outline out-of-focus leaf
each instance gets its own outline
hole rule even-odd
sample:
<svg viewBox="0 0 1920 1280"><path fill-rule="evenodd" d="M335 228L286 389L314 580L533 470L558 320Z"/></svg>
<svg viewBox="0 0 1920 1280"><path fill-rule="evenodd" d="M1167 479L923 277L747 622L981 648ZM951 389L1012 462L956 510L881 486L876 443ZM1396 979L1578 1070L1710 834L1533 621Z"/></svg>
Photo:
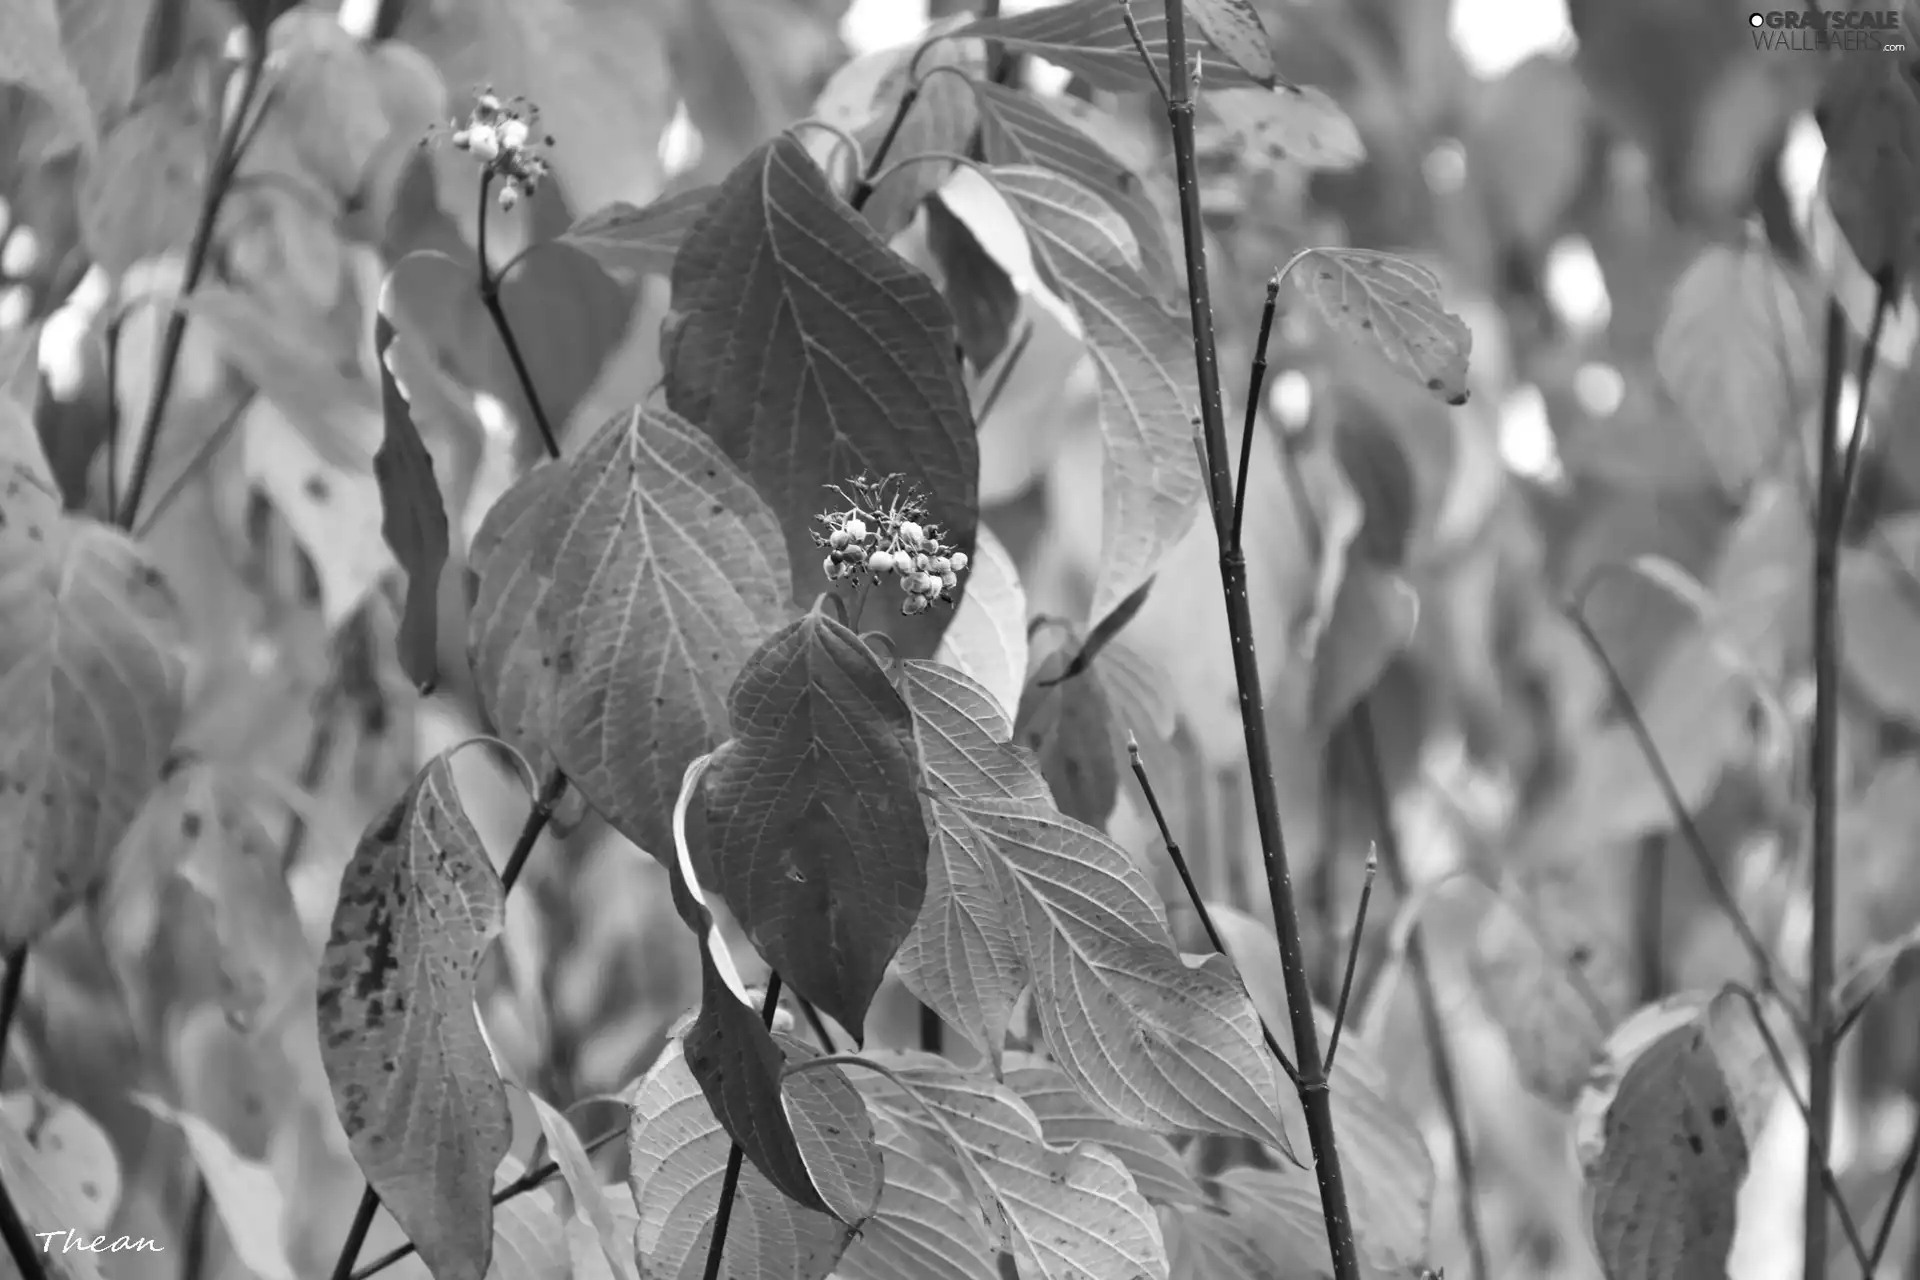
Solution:
<svg viewBox="0 0 1920 1280"><path fill-rule="evenodd" d="M555 689L544 662L537 616L552 581L535 564L535 546L546 525L547 499L566 482L569 464L563 460L539 463L495 501L472 540L468 558L471 594L468 651L479 701L493 727L544 776L551 764L552 707Z"/></svg>
<svg viewBox="0 0 1920 1280"><path fill-rule="evenodd" d="M874 188L861 211L880 237L890 241L910 224L922 203L948 180L952 166L935 156L967 153L979 121L979 110L968 85L986 74L986 47L979 40L931 39L961 25L951 18L935 25L921 40L895 50L896 62L877 90L875 105L881 108L855 135L867 156L876 153L892 124L898 104L917 76L918 94L893 139L891 156L927 155L927 160L898 168ZM945 67L963 74L932 73L935 67Z"/></svg>
<svg viewBox="0 0 1920 1280"><path fill-rule="evenodd" d="M1025 593L1009 554L989 528L982 526L977 537L976 552L967 572L967 588L935 654L938 661L956 669L981 685L1003 712L1017 708L1028 665L1027 608Z"/></svg>
<svg viewBox="0 0 1920 1280"><path fill-rule="evenodd" d="M91 157L98 143L93 112L84 88L63 48L61 25L55 0L6 0L0 7L0 86L19 86L43 104L53 117L54 138L47 153L77 145Z"/></svg>
<svg viewBox="0 0 1920 1280"><path fill-rule="evenodd" d="M993 1247L977 1212L969 1212L961 1188L926 1154L919 1141L885 1110L878 1110L873 1118L876 1139L885 1153L886 1184L876 1216L865 1224L835 1271L838 1280L893 1280L910 1275L928 1280L998 1280Z"/></svg>
<svg viewBox="0 0 1920 1280"><path fill-rule="evenodd" d="M1330 728L1370 692L1391 662L1411 644L1419 617L1419 595L1399 574L1363 563L1350 563L1315 651L1311 714L1313 724Z"/></svg>
<svg viewBox="0 0 1920 1280"><path fill-rule="evenodd" d="M955 1159L976 1196L995 1209L1003 1247L1011 1252L1021 1274L1045 1280L1075 1280L1083 1276L1146 1276L1153 1280L1167 1280L1168 1264L1159 1222L1118 1157L1093 1143L1059 1151L1047 1146L1039 1119L1006 1085L962 1073L931 1055L877 1054L921 1105L902 1097L890 1080L870 1093L903 1128ZM927 1111L939 1116L943 1124L929 1123Z"/></svg>
<svg viewBox="0 0 1920 1280"><path fill-rule="evenodd" d="M919 918L898 956L902 979L911 990L997 1063L1015 1002L1028 983L1028 972L1006 912L1007 886L996 855L945 802L979 797L1045 800L1048 786L1030 760L1010 747L1012 724L985 688L943 665L914 661L901 666L901 688L912 714L925 787L934 794L923 798L932 845L926 896Z"/></svg>
<svg viewBox="0 0 1920 1280"><path fill-rule="evenodd" d="M382 534L408 577L398 643L400 665L423 695L431 693L438 681L437 642L439 580L450 551L448 522L432 459L413 420L410 405L387 358L397 332L384 311L376 317L375 349L380 368L384 429L383 440L373 459L382 505Z"/></svg>
<svg viewBox="0 0 1920 1280"><path fill-rule="evenodd" d="M116 529L64 513L62 499L31 459L0 457L0 780L0 829L8 833L7 855L0 859L0 950L10 951L36 938L94 886L164 763L182 719L184 629L173 592L142 550Z"/></svg>
<svg viewBox="0 0 1920 1280"><path fill-rule="evenodd" d="M611 356L620 348L634 313L634 289L610 276L592 256L567 241L541 244L506 268L500 287L500 300L526 364L535 394L556 434L565 434L576 410L593 388ZM516 414L529 426L533 423L531 408L516 380L507 387Z"/></svg>
<svg viewBox="0 0 1920 1280"><path fill-rule="evenodd" d="M0 1123L10 1124L25 1137L37 1156L38 1171L55 1194L79 1214L69 1225L84 1237L106 1229L120 1205L123 1173L112 1140L97 1121L69 1100L22 1092L0 1095Z"/></svg>
<svg viewBox="0 0 1920 1280"><path fill-rule="evenodd" d="M786 531L796 599L811 599L828 585L809 531L827 499L825 487L866 473L876 479L900 473L924 488L953 547L974 554L978 455L973 422L960 379L952 317L932 282L893 253L832 190L799 143L783 135L755 151L727 178L702 224L689 236L676 260L672 293L678 320L662 339L667 396L675 410L703 428L755 483Z"/></svg>
<svg viewBox="0 0 1920 1280"><path fill-rule="evenodd" d="M1269 37L1251 0L1192 0L1185 11L1207 40L1235 65L1263 85L1271 85L1276 77Z"/></svg>
<svg viewBox="0 0 1920 1280"><path fill-rule="evenodd" d="M1283 86L1273 89L1246 88L1211 91L1203 95L1202 102L1218 121L1223 149L1232 152L1237 163L1258 170L1290 165L1309 170L1344 171L1360 165L1366 158L1365 146L1353 121L1325 91L1313 86Z"/></svg>
<svg viewBox="0 0 1920 1280"><path fill-rule="evenodd" d="M301 8L284 13L274 23L269 37L270 55L275 61L273 122L286 128L292 148L303 170L322 181L342 201L357 195L378 149L391 130L368 49L341 25L334 14Z"/></svg>
<svg viewBox="0 0 1920 1280"><path fill-rule="evenodd" d="M1041 276L1078 316L1101 380L1101 429L1104 438L1102 548L1092 613L1103 616L1154 572L1165 553L1186 534L1196 515L1203 490L1190 415L1192 352L1185 326L1161 306L1139 271L1131 230L1103 201L1078 183L1043 169L1016 165L991 169L991 178L1026 226Z"/></svg>
<svg viewBox="0 0 1920 1280"><path fill-rule="evenodd" d="M238 1155L224 1134L200 1116L179 1111L155 1096L135 1093L135 1100L157 1117L180 1127L234 1250L247 1269L266 1280L293 1280L296 1274L286 1254L283 1221L286 1211L286 1197L270 1165Z"/></svg>
<svg viewBox="0 0 1920 1280"><path fill-rule="evenodd" d="M1827 203L1853 254L1870 277L1890 271L1896 280L1914 267L1916 248L1915 210L1920 208L1920 101L1906 75L1908 58L1880 56L1849 63L1849 74L1828 76L1815 114L1827 144L1825 181Z"/></svg>
<svg viewBox="0 0 1920 1280"><path fill-rule="evenodd" d="M976 371L985 372L1005 352L1021 307L1021 296L1002 265L984 248L968 224L952 212L944 200L936 198L925 201L927 246L940 269L944 294L953 312L963 351ZM984 553L984 526L979 549Z"/></svg>
<svg viewBox="0 0 1920 1280"><path fill-rule="evenodd" d="M608 1203L598 1176L576 1130L563 1114L543 1097L529 1090L523 1090L534 1109L548 1146L573 1199L575 1215L591 1227L613 1275L628 1280L636 1280L631 1232L623 1242L615 1215Z"/></svg>
<svg viewBox="0 0 1920 1280"><path fill-rule="evenodd" d="M318 1017L321 1056L341 1122L363 1174L437 1278L484 1280L493 1252L494 1216L491 1198L495 1169L511 1143L511 1122L506 1094L477 1018L472 999L480 965L504 926L505 904L499 878L459 796L446 754L432 760L393 807L366 829L345 871L320 974Z"/></svg>
<svg viewBox="0 0 1920 1280"><path fill-rule="evenodd" d="M760 952L785 980L860 1040L869 1005L891 960L914 926L927 889L928 835L918 795L919 768L911 713L864 641L817 609L769 639L748 661L727 699L735 740L717 755L706 786L716 886Z"/></svg>
<svg viewBox="0 0 1920 1280"><path fill-rule="evenodd" d="M118 277L137 262L183 248L193 232L209 167L206 108L199 100L192 67L183 66L144 89L140 103L108 131L80 183L78 210L81 238L93 260L110 274Z"/></svg>
<svg viewBox="0 0 1920 1280"><path fill-rule="evenodd" d="M1056 804L1067 816L1096 827L1106 824L1117 802L1122 741L1099 671L1090 671L1062 684L1070 664L1067 648L1051 652L1042 659L1023 693L1014 721L1014 741L1034 753Z"/></svg>
<svg viewBox="0 0 1920 1280"><path fill-rule="evenodd" d="M1811 376L1815 344L1794 287L1766 249L1711 245L1701 251L1676 284L1656 344L1656 365L1662 380L1704 446L1725 492L1739 496L1791 444L1801 389Z"/></svg>
<svg viewBox="0 0 1920 1280"><path fill-rule="evenodd" d="M1163 1217L1163 1223L1172 1223L1168 1232L1172 1280L1289 1280L1282 1261L1267 1250L1253 1227L1224 1213L1208 1208L1187 1208Z"/></svg>
<svg viewBox="0 0 1920 1280"><path fill-rule="evenodd" d="M640 405L610 420L571 458L528 519L534 523L526 592L537 599L538 662L509 662L500 672L526 672L552 692L517 692L531 709L550 697L549 747L588 800L629 839L664 862L673 847L668 819L687 763L728 736L725 694L759 644L789 615L786 590L789 579L779 527L759 496L709 438L664 407Z"/></svg>
<svg viewBox="0 0 1920 1280"><path fill-rule="evenodd" d="M1314 249L1301 254L1289 276L1337 333L1383 359L1387 365L1451 405L1466 404L1468 361L1473 336L1462 319L1443 306L1439 279L1427 268L1395 255L1364 249Z"/></svg>
<svg viewBox="0 0 1920 1280"><path fill-rule="evenodd" d="M591 256L606 271L624 280L636 281L644 275L670 277L675 256L684 240L705 214L716 192L714 187L702 186L660 198L640 208L619 200L577 220L559 240Z"/></svg>
<svg viewBox="0 0 1920 1280"><path fill-rule="evenodd" d="M1154 81L1126 27L1120 5L1102 0L1067 0L1063 3L1009 16L983 19L963 28L960 34L995 39L1014 51L1036 54L1079 75L1096 88L1123 93L1153 89ZM1138 0L1130 6L1140 36L1164 83L1169 72L1167 24L1163 0ZM1233 61L1208 58L1203 75L1210 88L1260 83ZM1185 27L1189 52L1215 53L1204 33L1191 22Z"/></svg>
<svg viewBox="0 0 1920 1280"><path fill-rule="evenodd" d="M1197 1206L1205 1203L1205 1195L1167 1138L1120 1125L1084 1096L1052 1063L1032 1055L1018 1054L1008 1057L1003 1081L1032 1109L1041 1124L1044 1138L1051 1147L1071 1148L1083 1141L1097 1143L1119 1157L1128 1168L1141 1194L1156 1204L1172 1206Z"/></svg>
<svg viewBox="0 0 1920 1280"><path fill-rule="evenodd" d="M1912 660L1912 641L1920 632L1920 517L1903 516L1884 521L1875 537L1862 546L1842 550L1839 606L1843 617L1842 654L1847 673L1879 711L1909 724L1920 724L1920 674Z"/></svg>
<svg viewBox="0 0 1920 1280"><path fill-rule="evenodd" d="M1057 684L1075 677L1088 670L1093 662L1139 612L1146 601L1155 579L1149 577L1094 625L1075 650L1073 656L1059 675L1044 682L1048 685Z"/></svg>
<svg viewBox="0 0 1920 1280"><path fill-rule="evenodd" d="M0 1113L0 1174L28 1235L34 1239L47 1232L68 1242L72 1223L85 1217L61 1184L51 1179L43 1166L43 1159L10 1117ZM63 1248L46 1251L44 1260L50 1280L102 1280L94 1252Z"/></svg>

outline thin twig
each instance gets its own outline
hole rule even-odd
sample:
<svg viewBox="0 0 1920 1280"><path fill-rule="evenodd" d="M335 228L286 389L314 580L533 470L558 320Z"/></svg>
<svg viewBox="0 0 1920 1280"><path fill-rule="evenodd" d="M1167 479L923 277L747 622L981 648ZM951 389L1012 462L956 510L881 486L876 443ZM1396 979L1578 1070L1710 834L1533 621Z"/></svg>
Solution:
<svg viewBox="0 0 1920 1280"><path fill-rule="evenodd" d="M1835 1055L1832 1037L1832 993L1835 965L1835 902L1837 851L1839 710L1838 561L1844 500L1839 432L1840 405L1847 337L1845 313L1836 298L1828 303L1826 363L1815 501L1812 640L1815 684L1815 706L1811 751L1812 767L1811 932L1808 961L1809 1116L1805 1163L1807 1187L1815 1184L1831 1140L1835 1078ZM1803 1265L1805 1280L1823 1280L1826 1272L1828 1213L1818 1196L1805 1196Z"/></svg>
<svg viewBox="0 0 1920 1280"><path fill-rule="evenodd" d="M816 1006L809 1000L795 991L793 997L823 1051L827 1053L837 1052L837 1047Z"/></svg>
<svg viewBox="0 0 1920 1280"><path fill-rule="evenodd" d="M1211 945L1217 953L1231 957L1217 928L1178 843L1172 834L1145 768L1137 743L1130 732L1128 746L1130 764L1151 812L1168 855L1178 874ZM1298 1087L1299 1073L1262 1016L1261 1029L1265 1043L1291 1081Z"/></svg>
<svg viewBox="0 0 1920 1280"><path fill-rule="evenodd" d="M731 1144L723 1178L703 1280L718 1280L726 1237L741 1174L744 1154L742 1148L737 1143ZM769 975L762 1010L763 1023L770 1026L779 1000L782 982L778 972Z"/></svg>
<svg viewBox="0 0 1920 1280"><path fill-rule="evenodd" d="M210 1188L204 1176L197 1176L186 1222L180 1280L197 1280L203 1274L212 1221Z"/></svg>
<svg viewBox="0 0 1920 1280"><path fill-rule="evenodd" d="M233 435L251 404L251 398L245 398L238 401L232 410L215 428L202 443L193 456L172 480L139 521L135 534L136 540L144 540L200 471Z"/></svg>
<svg viewBox="0 0 1920 1280"><path fill-rule="evenodd" d="M169 314L152 391L137 444L133 468L125 498L115 514L120 528L132 529L154 463L161 422L168 405L188 323L187 302L197 288L209 260L218 217L250 133L252 106L262 81L268 53L268 42L257 35L250 37L239 100L224 129L208 178L197 222L189 248L177 302Z"/></svg>
<svg viewBox="0 0 1920 1280"><path fill-rule="evenodd" d="M1370 850L1366 866L1364 881L1348 947L1343 976L1324 1062L1324 1069L1331 1077L1337 1050L1345 1023L1358 959L1364 935L1364 929L1378 868L1378 857Z"/></svg>
<svg viewBox="0 0 1920 1280"><path fill-rule="evenodd" d="M1875 1275L1889 1245L1901 1202L1916 1173L1920 1168L1920 1115L1917 1115L1904 1156L1896 1174L1895 1181L1869 1254L1868 1265L1865 1272L1865 1280L1870 1280Z"/></svg>
<svg viewBox="0 0 1920 1280"><path fill-rule="evenodd" d="M12 1027L21 1002L29 950L23 945L16 948L7 958L4 978L0 980L0 1072L4 1071L6 1052Z"/></svg>
<svg viewBox="0 0 1920 1280"><path fill-rule="evenodd" d="M1361 1274L1335 1133L1330 1091L1321 1061L1310 981L1306 969L1277 796L1274 767L1248 594L1246 558L1242 549L1228 545L1221 548L1220 569L1256 819L1292 1025L1299 1097L1306 1120L1335 1280L1359 1280ZM1208 467L1209 499L1217 531L1227 528L1233 500L1233 482L1223 413L1198 179L1191 77L1187 53L1184 0L1167 0L1166 11L1170 89L1167 109L1175 159L1201 421Z"/></svg>
<svg viewBox="0 0 1920 1280"><path fill-rule="evenodd" d="M1244 507L1250 467L1250 459L1267 373L1267 353L1277 305L1280 277L1277 272L1268 282L1251 370L1244 416L1242 440L1233 503L1233 513L1228 544L1235 548L1241 548Z"/></svg>
<svg viewBox="0 0 1920 1280"><path fill-rule="evenodd" d="M1147 47L1132 12L1130 0L1119 0L1124 24L1129 36L1142 63L1146 67L1163 103L1172 109L1173 99L1165 79ZM1170 62L1172 55L1171 27L1169 37ZM1177 75L1177 79L1185 79Z"/></svg>
<svg viewBox="0 0 1920 1280"><path fill-rule="evenodd" d="M1875 303L1864 345L1860 353L1856 383L1858 395L1851 433L1847 441L1836 516L1843 526L1853 493L1867 433L1869 397L1867 393L1886 321L1891 310L1894 290L1893 276L1890 270L1883 270L1876 279Z"/></svg>
<svg viewBox="0 0 1920 1280"><path fill-rule="evenodd" d="M42 1256L35 1248L25 1224L12 1200L4 1179L0 1179L0 1233L24 1280L40 1280L46 1274ZM0 982L0 1072L4 1071L7 1036L20 1001L28 955L27 947L21 945L8 959L5 977Z"/></svg>
<svg viewBox="0 0 1920 1280"><path fill-rule="evenodd" d="M492 203L490 197L493 174L489 169L483 173L479 186L476 247L479 292L484 305L501 339L516 377L522 388L549 458L559 458L560 452L557 434L535 390L534 382L499 297L501 275L493 272L488 261L487 230Z"/></svg>
<svg viewBox="0 0 1920 1280"><path fill-rule="evenodd" d="M1478 1280L1491 1280L1493 1273L1478 1210L1476 1165L1451 1046L1420 922L1410 920L1404 944L1433 1071L1434 1084L1451 1136L1458 1180L1461 1224L1469 1256L1470 1274ZM1363 700L1355 709L1353 725L1363 765L1381 852L1391 887L1399 900L1408 901L1412 886L1402 851L1369 705Z"/></svg>

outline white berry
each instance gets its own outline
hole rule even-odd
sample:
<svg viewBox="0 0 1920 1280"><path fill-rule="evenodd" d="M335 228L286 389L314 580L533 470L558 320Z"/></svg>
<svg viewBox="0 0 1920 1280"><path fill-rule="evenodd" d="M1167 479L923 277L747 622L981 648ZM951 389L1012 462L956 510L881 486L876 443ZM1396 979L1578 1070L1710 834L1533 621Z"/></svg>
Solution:
<svg viewBox="0 0 1920 1280"><path fill-rule="evenodd" d="M954 551L949 558L950 569L956 573L965 571L970 558L963 552Z"/></svg>
<svg viewBox="0 0 1920 1280"><path fill-rule="evenodd" d="M468 149L474 154L484 161L492 161L498 158L501 149L499 133L492 127L485 124L476 124L467 131Z"/></svg>
<svg viewBox="0 0 1920 1280"><path fill-rule="evenodd" d="M877 574L884 574L890 572L894 569L894 558L891 553L882 550L873 552L868 559L868 566Z"/></svg>
<svg viewBox="0 0 1920 1280"><path fill-rule="evenodd" d="M908 521L901 524L898 531L901 540L910 548L917 550L922 544L924 540L924 531L918 523Z"/></svg>
<svg viewBox="0 0 1920 1280"><path fill-rule="evenodd" d="M524 145L528 136L528 128L524 121L516 119L508 119L499 126L499 136L502 147L509 151L517 149Z"/></svg>
<svg viewBox="0 0 1920 1280"><path fill-rule="evenodd" d="M865 537L867 530L863 521L856 516L846 521L843 527L851 539L860 539Z"/></svg>

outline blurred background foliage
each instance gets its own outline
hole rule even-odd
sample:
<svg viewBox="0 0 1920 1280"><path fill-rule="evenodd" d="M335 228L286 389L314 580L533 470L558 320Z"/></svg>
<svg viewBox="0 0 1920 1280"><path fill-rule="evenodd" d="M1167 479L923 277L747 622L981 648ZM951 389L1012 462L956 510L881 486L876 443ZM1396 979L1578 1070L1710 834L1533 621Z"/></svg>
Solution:
<svg viewBox="0 0 1920 1280"><path fill-rule="evenodd" d="M1816 117L1836 75L1900 78L1900 58L1754 51L1743 7L1725 1L1265 0L1281 76L1328 92L1357 125L1367 159L1349 172L1311 173L1246 147L1202 114L1210 254L1230 400L1244 384L1265 279L1302 246L1339 243L1406 251L1434 268L1474 333L1472 403L1449 411L1282 310L1255 449L1248 540L1292 867L1312 906L1308 936L1323 1000L1337 991L1374 820L1351 708L1366 698L1414 885L1376 894L1354 1009L1434 1137L1436 1259L1465 1275L1443 1129L1402 961L1406 922L1419 913L1462 1072L1497 1275L1591 1276L1565 1109L1611 1018L1669 991L1753 977L1615 693L1568 610L1583 607L1715 863L1791 980L1806 942L1802 733L1811 709L1806 592L1820 305L1835 290L1864 335L1874 288L1824 194L1828 150L1862 149L1911 183L1913 120L1877 142L1859 118ZM118 1183L88 1182L104 1223L167 1243L174 1268L196 1211L185 1136L134 1099L144 1091L210 1123L259 1180L261 1240L216 1243L208 1265L310 1276L330 1267L359 1189L312 1044L312 963L355 835L423 758L476 731L458 563L443 590L444 689L421 701L395 667L393 578L370 471L378 404L367 334L385 266L422 247L471 261L475 219L471 165L418 143L483 82L538 103L558 175L516 217L491 219L496 261L614 199L636 204L716 179L762 138L807 114L842 63L962 10L940 1L579 0L396 0L299 6L276 21L277 96L218 226L150 492L168 495L146 534L200 629L187 750L131 834L122 872L34 958L4 1080L11 1106L68 1098L110 1135ZM0 87L0 190L7 207L0 322L41 344L40 430L73 506L100 511L133 452L105 447L109 421L142 421L161 318L142 298L174 288L199 203L232 12L225 0L57 0L58 34L79 82L58 93ZM697 966L658 869L577 811L516 896L486 1015L501 1056L545 1096L612 1121L604 1096L642 1071L697 991ZM1920 927L1920 429L1911 308L1886 325L1844 575L1847 688L1841 932L1843 963ZM1079 694L1067 743L1081 811L1167 875L1123 759L1132 731L1210 898L1266 912L1210 531L1200 521ZM1095 387L1071 320L991 234L992 212L962 176L896 244L938 274L952 259L928 229L955 213L1008 265L1027 348L982 428L982 512L1017 564L1032 616L1085 628L1101 534ZM400 358L458 527L471 528L515 471L521 397L465 275L408 280ZM547 249L504 292L571 434L644 396L655 384L665 281L617 279L577 252ZM1837 1166L1853 1204L1885 1199L1920 1105L1920 996L1901 961L1849 1044ZM1061 95L1135 171L1177 245L1164 119L1144 97L1119 100L1030 61L1010 73ZM1735 1275L1787 1275L1796 1252L1798 1120L1778 1117L1745 1192ZM525 801L509 768L463 752L467 800L497 856L511 844ZM895 987L876 1010L881 1043L914 1043L917 1006ZM1379 601L1397 579L1418 594L1417 618ZM1892 1257L1920 1252L1904 1214ZM1035 666L1065 629L1036 628ZM397 1240L383 1214L367 1256Z"/></svg>

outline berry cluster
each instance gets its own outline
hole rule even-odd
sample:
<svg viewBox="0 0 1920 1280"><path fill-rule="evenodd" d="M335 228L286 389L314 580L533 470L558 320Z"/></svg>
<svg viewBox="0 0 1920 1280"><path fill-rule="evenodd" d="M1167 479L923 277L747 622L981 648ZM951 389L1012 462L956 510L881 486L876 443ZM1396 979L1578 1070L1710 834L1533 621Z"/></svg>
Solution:
<svg viewBox="0 0 1920 1280"><path fill-rule="evenodd" d="M967 567L968 555L944 542L942 529L928 521L926 501L917 493L896 484L897 476L875 482L863 477L832 489L847 506L817 517L828 531L813 534L816 544L828 550L823 566L829 580L859 586L869 575L875 584L894 574L906 597L901 606L902 615L920 614L937 602L952 606L960 575Z"/></svg>
<svg viewBox="0 0 1920 1280"><path fill-rule="evenodd" d="M550 166L538 148L553 146L554 139L548 134L534 140L533 130L539 119L539 109L522 96L502 101L490 88L480 91L465 126L455 122L450 140L455 148L474 154L491 174L502 182L498 197L502 209L512 210L521 198L531 196L541 180L548 174Z"/></svg>

